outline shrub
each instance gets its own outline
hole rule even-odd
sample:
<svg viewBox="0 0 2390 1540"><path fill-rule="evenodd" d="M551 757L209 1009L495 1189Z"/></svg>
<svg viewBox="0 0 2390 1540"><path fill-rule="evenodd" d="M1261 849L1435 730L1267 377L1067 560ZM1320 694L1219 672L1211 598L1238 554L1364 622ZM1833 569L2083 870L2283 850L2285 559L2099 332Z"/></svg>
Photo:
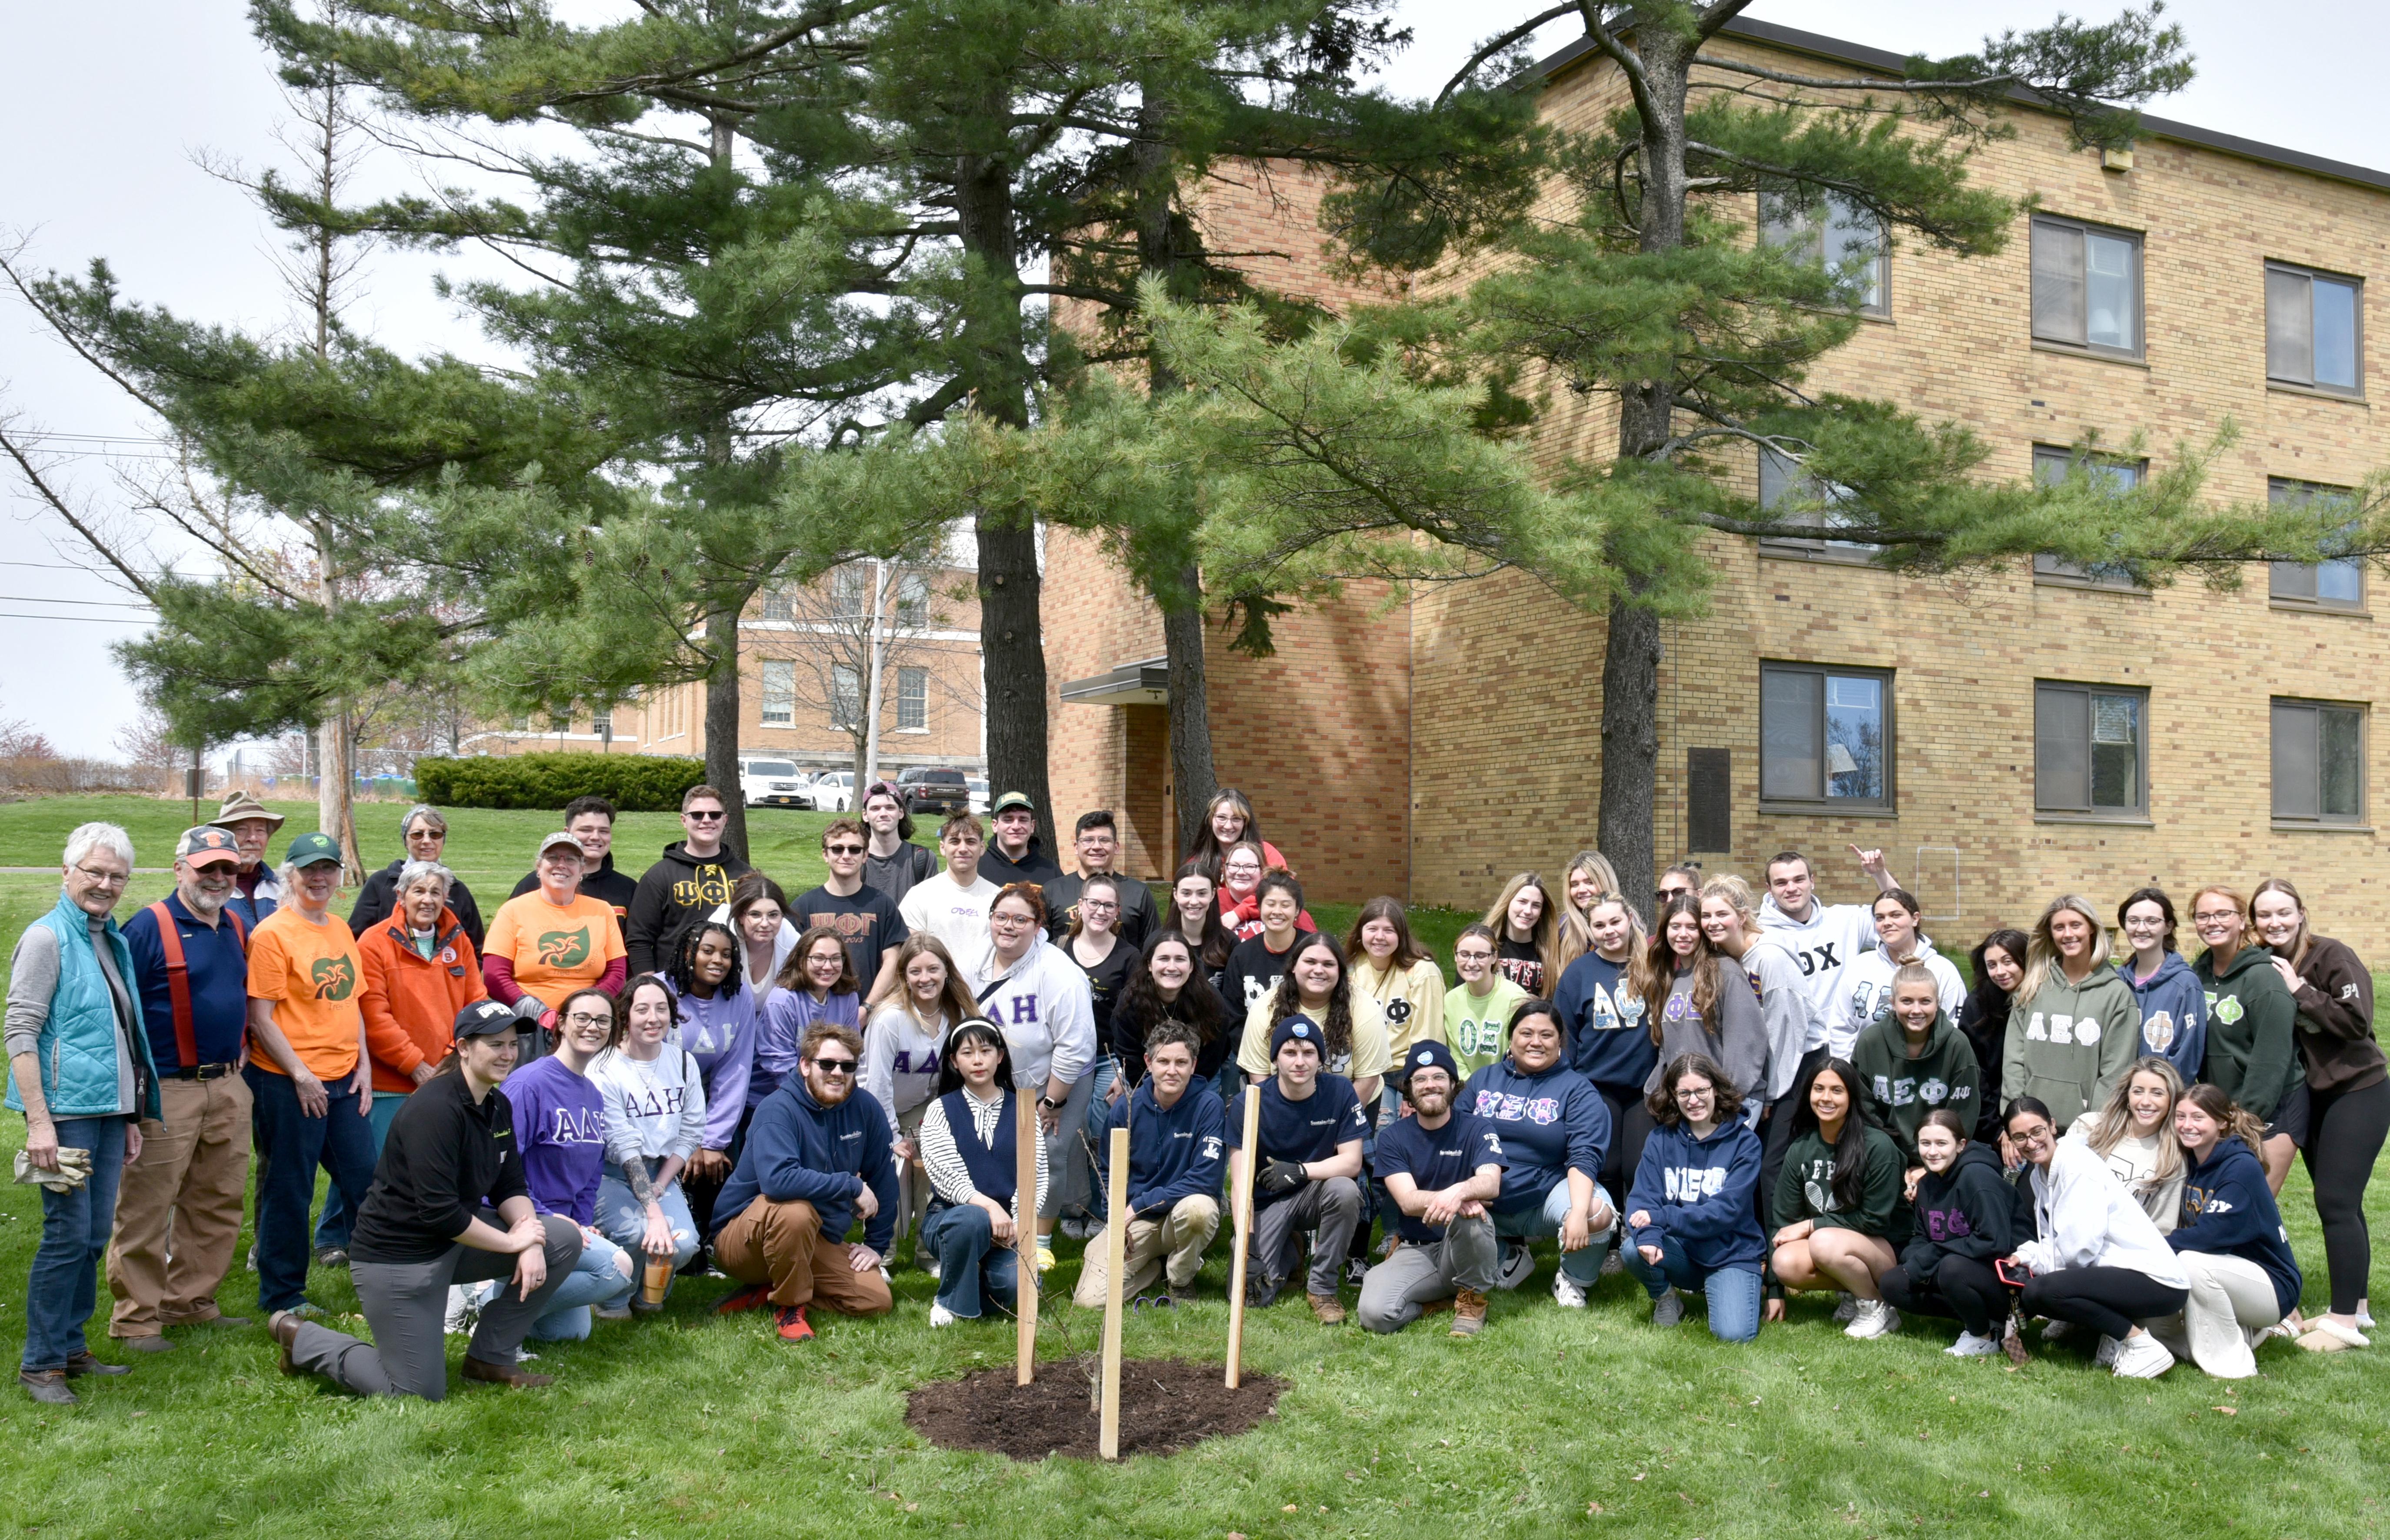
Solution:
<svg viewBox="0 0 2390 1540"><path fill-rule="evenodd" d="M516 755L459 758L427 757L416 761L415 776L422 798L434 805L501 809L560 808L576 796L603 795L621 811L678 811L684 791L706 779L702 760L686 757L567 752L543 752Z"/></svg>

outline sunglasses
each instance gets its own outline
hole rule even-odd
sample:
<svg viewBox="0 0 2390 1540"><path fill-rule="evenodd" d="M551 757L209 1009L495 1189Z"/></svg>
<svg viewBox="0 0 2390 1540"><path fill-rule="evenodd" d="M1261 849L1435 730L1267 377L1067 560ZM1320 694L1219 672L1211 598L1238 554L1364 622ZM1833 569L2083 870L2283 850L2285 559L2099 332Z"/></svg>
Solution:
<svg viewBox="0 0 2390 1540"><path fill-rule="evenodd" d="M726 812L720 810L710 811L693 810L684 814L683 816L692 821L712 822L726 819Z"/></svg>
<svg viewBox="0 0 2390 1540"><path fill-rule="evenodd" d="M861 844L841 843L824 846L826 853L832 855L860 855L865 853L867 847Z"/></svg>
<svg viewBox="0 0 2390 1540"><path fill-rule="evenodd" d="M816 1057L811 1062L826 1075L851 1075L856 1071L857 1063L856 1059Z"/></svg>

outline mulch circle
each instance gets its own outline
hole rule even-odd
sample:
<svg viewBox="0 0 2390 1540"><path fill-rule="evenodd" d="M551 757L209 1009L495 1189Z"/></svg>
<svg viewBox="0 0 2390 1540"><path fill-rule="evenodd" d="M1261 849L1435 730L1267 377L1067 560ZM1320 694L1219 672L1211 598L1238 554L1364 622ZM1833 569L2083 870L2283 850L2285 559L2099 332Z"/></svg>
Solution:
<svg viewBox="0 0 2390 1540"><path fill-rule="evenodd" d="M1041 1363L1034 1384L1017 1386L1012 1367L984 1370L959 1380L932 1382L910 1392L906 1420L922 1436L940 1447L985 1451L1033 1461L1055 1453L1096 1460L1099 1457L1099 1418L1091 1390L1096 1360ZM1155 1359L1123 1361L1119 1455L1172 1455L1208 1438L1244 1433L1271 1414L1287 1380L1248 1371L1236 1390L1226 1388L1222 1364Z"/></svg>

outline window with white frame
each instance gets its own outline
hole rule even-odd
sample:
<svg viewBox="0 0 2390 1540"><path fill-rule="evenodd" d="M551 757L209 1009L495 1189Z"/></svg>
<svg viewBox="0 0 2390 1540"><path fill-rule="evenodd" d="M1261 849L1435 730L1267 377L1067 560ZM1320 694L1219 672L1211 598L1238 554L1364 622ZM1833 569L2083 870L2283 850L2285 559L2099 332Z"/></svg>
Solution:
<svg viewBox="0 0 2390 1540"><path fill-rule="evenodd" d="M921 667L900 667L897 672L897 729L901 731L927 731L928 669Z"/></svg>
<svg viewBox="0 0 2390 1540"><path fill-rule="evenodd" d="M765 660L761 666L762 699L761 703L761 724L767 726L785 726L793 725L795 696L795 662L789 660Z"/></svg>

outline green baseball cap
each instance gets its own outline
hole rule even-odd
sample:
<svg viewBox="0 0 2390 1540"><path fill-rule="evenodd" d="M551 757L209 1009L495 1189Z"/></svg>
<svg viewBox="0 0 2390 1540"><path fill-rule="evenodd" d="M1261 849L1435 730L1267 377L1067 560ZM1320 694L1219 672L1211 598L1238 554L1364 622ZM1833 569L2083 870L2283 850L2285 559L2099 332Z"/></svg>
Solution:
<svg viewBox="0 0 2390 1540"><path fill-rule="evenodd" d="M341 865L342 857L338 843L327 834L315 831L295 837L287 849L284 859L287 865L296 867L302 867L327 863Z"/></svg>

